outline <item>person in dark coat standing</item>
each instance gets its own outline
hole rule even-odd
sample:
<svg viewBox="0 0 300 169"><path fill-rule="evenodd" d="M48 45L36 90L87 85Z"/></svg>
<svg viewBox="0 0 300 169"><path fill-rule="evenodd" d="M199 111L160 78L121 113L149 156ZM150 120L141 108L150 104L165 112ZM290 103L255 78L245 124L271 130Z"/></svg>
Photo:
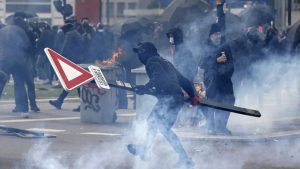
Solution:
<svg viewBox="0 0 300 169"><path fill-rule="evenodd" d="M26 63L28 58L27 57L27 51L29 47L30 43L25 31L20 27L16 25L8 25L0 30L0 48L1 52L0 57L0 69L3 73L3 77L8 77L11 73L14 81L14 85L15 101L16 107L14 108L14 112L28 112L28 103L27 94L25 86L25 82L28 71ZM3 78L1 86L4 87L5 83L8 78Z"/></svg>
<svg viewBox="0 0 300 169"><path fill-rule="evenodd" d="M36 35L24 17L18 13L15 13L14 18L14 25L18 26L24 30L28 38L28 46L26 50L25 49L26 55L26 64L25 62L26 67L25 82L27 88L27 92L30 105L30 109L34 112L39 112L40 110L37 105L36 100L36 96L34 80L35 74L36 76L35 69L35 65L36 57L35 59L36 53L36 41L37 37ZM15 112L19 112L18 108L17 107L12 111Z"/></svg>
<svg viewBox="0 0 300 169"><path fill-rule="evenodd" d="M63 29L65 33L65 37L61 52L60 52L62 56L66 57L66 58L75 63L78 64L82 62L84 57L83 56L83 51L82 47L83 41L82 37L75 27L72 23L69 23L65 25ZM55 107L55 108L60 109L65 99L69 93L67 91L63 90L59 97L55 100L50 100L49 103ZM77 108L72 110L75 111L80 111L80 107ZM80 88L77 88L78 94L80 97Z"/></svg>
<svg viewBox="0 0 300 169"><path fill-rule="evenodd" d="M148 149L150 149L156 134L159 130L180 157L176 167L190 167L194 165L193 161L188 156L176 134L171 129L177 118L178 113L184 103L184 98L182 90L185 90L192 99L194 104L198 104L200 102L199 97L195 95L195 91L193 86L190 81L180 74L170 62L160 57L155 46L149 42L145 42L139 44L134 50L140 60L145 66L146 72L150 80L146 85L136 86L136 90L137 94L144 94L145 91L153 90L158 100L147 120L148 125L147 136L145 143L141 145L129 144L128 147L129 152L145 160L148 156Z"/></svg>
<svg viewBox="0 0 300 169"><path fill-rule="evenodd" d="M225 26L225 15L223 9L223 4L219 4L217 8L218 8L218 23L212 24L210 29L209 38L207 42L205 56L201 62L200 66L204 71L204 83L206 87L206 98L214 100L223 103L234 105L235 99L233 88L233 84L231 78L234 72L234 64L232 55L231 50L229 46L225 44L224 30ZM231 135L231 131L227 129L227 125L230 113L229 112L208 108L204 113L206 120L206 127L209 134Z"/></svg>
<svg viewBox="0 0 300 169"><path fill-rule="evenodd" d="M231 79L234 72L234 67L233 60L231 52L230 47L226 46L220 46L219 39L217 34L221 33L216 29L215 30L216 25L212 25L212 29L210 37L207 44L206 58L203 59L200 66L204 71L204 83L206 87L206 94L207 98L224 103L234 105L235 101L233 86ZM210 108L205 112L206 120L206 126L210 134L222 134L229 135L232 133L226 128L229 117L229 113L224 111L211 109ZM218 37L217 39L214 38Z"/></svg>

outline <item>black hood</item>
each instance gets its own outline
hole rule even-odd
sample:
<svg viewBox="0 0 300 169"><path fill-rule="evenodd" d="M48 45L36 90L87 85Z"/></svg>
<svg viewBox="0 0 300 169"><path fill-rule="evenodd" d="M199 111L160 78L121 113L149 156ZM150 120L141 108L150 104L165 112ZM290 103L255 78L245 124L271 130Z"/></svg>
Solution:
<svg viewBox="0 0 300 169"><path fill-rule="evenodd" d="M146 64L148 59L151 57L155 56L159 56L158 51L157 53L157 49L153 43L149 42L141 42L143 43L138 43L137 47L134 47L133 50L134 53L138 53L137 54L140 60L143 64Z"/></svg>
<svg viewBox="0 0 300 169"><path fill-rule="evenodd" d="M174 44L177 45L182 44L183 42L183 33L181 29L179 28L173 28L169 30L166 34L168 38L172 35L173 35L174 39Z"/></svg>

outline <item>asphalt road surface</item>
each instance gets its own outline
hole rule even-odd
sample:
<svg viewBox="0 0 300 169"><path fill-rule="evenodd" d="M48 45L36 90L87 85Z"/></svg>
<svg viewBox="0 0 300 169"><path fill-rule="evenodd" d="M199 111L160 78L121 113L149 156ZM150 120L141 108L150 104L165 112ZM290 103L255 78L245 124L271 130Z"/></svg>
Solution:
<svg viewBox="0 0 300 169"><path fill-rule="evenodd" d="M135 122L135 114L133 110L122 110L118 111L118 121L114 124L98 124L82 123L80 120L80 113L70 111L79 104L75 102L69 102L64 105L63 110L56 110L49 106L47 102L39 103L42 113L31 113L30 119L23 119L17 114L9 112L13 109L14 105L10 103L0 103L0 125L35 131L44 132L51 134L56 135L56 138L45 138L41 139L31 138L22 138L14 136L0 135L0 169L173 169L178 158L166 141L159 135L153 145L152 155L150 160L146 162L132 156L126 151L126 145L130 143L137 143L142 140L145 130L142 124ZM300 117L293 117L274 121L278 126L267 132L256 133L252 132L241 133L239 124L230 127L235 135L231 137L217 136L208 136L204 134L200 128L191 128L187 127L176 129L175 130L180 137L186 149L196 164L196 169L298 169L300 165ZM256 124L256 129L264 125L264 123ZM244 125L252 126L246 123Z"/></svg>

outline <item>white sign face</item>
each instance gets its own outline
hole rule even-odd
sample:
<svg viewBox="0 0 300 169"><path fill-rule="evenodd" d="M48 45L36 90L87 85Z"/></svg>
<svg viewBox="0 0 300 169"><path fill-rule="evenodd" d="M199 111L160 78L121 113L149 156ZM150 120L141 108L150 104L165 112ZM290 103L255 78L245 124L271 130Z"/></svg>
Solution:
<svg viewBox="0 0 300 169"><path fill-rule="evenodd" d="M49 48L45 48L44 50L56 74L59 80L63 87L66 91L70 91L82 85L83 84L93 80L93 76L91 73L84 69L74 63L53 50Z"/></svg>
<svg viewBox="0 0 300 169"><path fill-rule="evenodd" d="M100 88L106 89L110 89L110 87L107 82L100 68L96 66L92 66L92 65L88 67L89 70L94 77L94 79L96 83L96 85Z"/></svg>

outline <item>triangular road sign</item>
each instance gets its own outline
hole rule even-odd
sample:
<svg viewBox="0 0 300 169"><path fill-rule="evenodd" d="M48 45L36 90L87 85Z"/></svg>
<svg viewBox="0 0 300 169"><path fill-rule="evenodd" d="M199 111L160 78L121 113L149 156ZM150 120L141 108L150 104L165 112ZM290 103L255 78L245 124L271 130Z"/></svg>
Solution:
<svg viewBox="0 0 300 169"><path fill-rule="evenodd" d="M86 70L80 67L74 63L67 59L62 56L53 50L49 48L45 48L44 50L52 66L62 85L65 90L69 91L74 89L85 83L90 81L94 79L93 75Z"/></svg>

